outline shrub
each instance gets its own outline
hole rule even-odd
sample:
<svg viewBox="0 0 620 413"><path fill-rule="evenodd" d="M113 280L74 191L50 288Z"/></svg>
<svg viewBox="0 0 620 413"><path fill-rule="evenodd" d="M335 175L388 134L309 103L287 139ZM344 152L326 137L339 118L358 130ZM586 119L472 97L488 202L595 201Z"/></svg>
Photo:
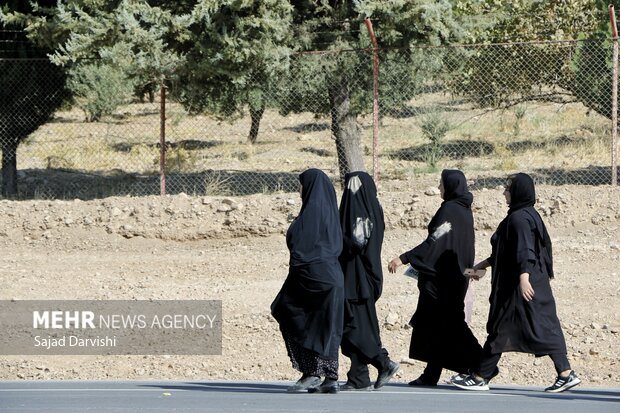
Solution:
<svg viewBox="0 0 620 413"><path fill-rule="evenodd" d="M72 93L75 102L78 107L83 110L86 116L86 120L90 122L99 120L104 116L112 114L117 107L127 102L133 93L133 82L129 80L121 69L108 65L97 63L89 63L87 64L81 64L71 69L69 73L68 87Z"/></svg>

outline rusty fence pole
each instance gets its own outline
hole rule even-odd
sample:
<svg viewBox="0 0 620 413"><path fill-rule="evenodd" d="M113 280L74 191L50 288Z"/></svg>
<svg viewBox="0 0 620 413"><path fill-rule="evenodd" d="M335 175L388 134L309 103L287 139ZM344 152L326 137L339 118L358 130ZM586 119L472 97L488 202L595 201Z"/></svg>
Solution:
<svg viewBox="0 0 620 413"><path fill-rule="evenodd" d="M616 187L617 183L617 171L618 167L617 158L617 140L618 108L617 104L618 96L618 34L615 16L614 6L610 4L609 7L609 11L612 34L613 46L612 62L613 66L612 85L612 136L611 159L612 174L611 175L611 184Z"/></svg>
<svg viewBox="0 0 620 413"><path fill-rule="evenodd" d="M160 195L163 196L166 194L166 184L165 163L166 143L165 138L166 136L165 131L166 109L166 90L165 79L162 78L160 85L160 156L159 160L160 178Z"/></svg>
<svg viewBox="0 0 620 413"><path fill-rule="evenodd" d="M372 23L368 17L365 21L373 46L373 177L377 186L379 185L379 173L378 150L378 124L379 120L378 113L379 109L378 104L378 82L379 68L378 43L373 28Z"/></svg>

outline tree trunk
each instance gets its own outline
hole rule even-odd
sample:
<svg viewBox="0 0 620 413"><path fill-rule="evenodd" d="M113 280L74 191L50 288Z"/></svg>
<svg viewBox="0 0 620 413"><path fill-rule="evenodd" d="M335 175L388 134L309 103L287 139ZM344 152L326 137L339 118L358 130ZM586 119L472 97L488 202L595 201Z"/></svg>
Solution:
<svg viewBox="0 0 620 413"><path fill-rule="evenodd" d="M14 198L17 194L17 179L16 156L18 143L11 140L2 147L2 182L1 193L4 198Z"/></svg>
<svg viewBox="0 0 620 413"><path fill-rule="evenodd" d="M257 139L261 120L264 113L264 107L258 108L260 109L255 109L250 106L251 126L249 134L248 139L251 144L255 143Z"/></svg>
<svg viewBox="0 0 620 413"><path fill-rule="evenodd" d="M362 130L358 122L355 114L351 113L350 102L350 94L348 82L343 78L330 87L331 116L332 120L331 129L336 142L339 170L341 182L344 182L345 174L352 171L365 171L361 142L361 134Z"/></svg>

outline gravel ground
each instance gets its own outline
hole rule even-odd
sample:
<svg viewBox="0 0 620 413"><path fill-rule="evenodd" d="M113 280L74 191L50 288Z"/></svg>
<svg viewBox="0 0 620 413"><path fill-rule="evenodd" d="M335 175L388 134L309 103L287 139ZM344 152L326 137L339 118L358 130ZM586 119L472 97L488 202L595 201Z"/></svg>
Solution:
<svg viewBox="0 0 620 413"><path fill-rule="evenodd" d="M288 255L283 234L301 206L297 193L236 197L193 197L182 195L162 197L116 198L88 201L0 201L0 245L4 254L0 264L0 299L214 299L223 301L223 351L221 356L0 356L0 379L163 379L190 380L211 379L296 380L298 375L290 365L277 325L270 315L269 306L286 276ZM556 278L552 283L566 339L571 363L587 386L620 387L620 188L577 186L538 186L539 209L548 226L554 243ZM395 380L404 382L418 377L424 364L407 358L410 330L406 325L417 303L418 292L414 282L401 274L387 274L388 260L423 240L426 225L441 202L438 191L430 184L410 193L394 190L404 184L395 183L392 189L387 183L380 194L387 221L383 257L386 264L384 296L377 302L383 340L392 357L403 365ZM500 361L501 373L493 382L543 386L551 383L555 375L550 359L509 352ZM479 260L490 252L489 238L507 211L499 188L475 190L476 249ZM475 297L471 326L477 337L484 341L490 278L486 277L472 286ZM341 379L349 366L346 358L341 357ZM444 372L446 380L452 372Z"/></svg>

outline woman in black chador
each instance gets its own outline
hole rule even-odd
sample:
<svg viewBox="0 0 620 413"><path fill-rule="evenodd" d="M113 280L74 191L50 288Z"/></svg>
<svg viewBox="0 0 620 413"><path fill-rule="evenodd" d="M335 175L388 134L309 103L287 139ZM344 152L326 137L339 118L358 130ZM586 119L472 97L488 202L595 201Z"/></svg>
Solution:
<svg viewBox="0 0 620 413"><path fill-rule="evenodd" d="M382 347L375 305L382 292L383 277L381 258L381 251L385 228L383 211L377 197L377 191L373 179L365 172L353 172L345 175L345 186L340 205L340 219L343 236L343 250L339 260L344 274L345 298L344 314L345 318L343 336L341 347L343 354L351 359L351 367L347 374L347 381L340 390L371 390L368 364L373 365L379 372L374 387L379 388L386 384L399 369L399 365L389 359L387 351Z"/></svg>
<svg viewBox="0 0 620 413"><path fill-rule="evenodd" d="M300 175L302 205L299 215L291 224L286 235L287 246L290 252L289 272L282 288L271 306L272 314L279 324L293 367L303 373L301 377L288 391L299 391L306 390L327 393L338 393L338 352L342 336L344 300L343 275L338 259L342 249L342 238L335 190L329 178L319 169L308 169ZM326 378L321 384L320 380L321 376Z"/></svg>
<svg viewBox="0 0 620 413"><path fill-rule="evenodd" d="M482 348L466 323L464 309L464 299L470 280L463 275L465 269L472 267L475 254L473 218L471 207L473 196L468 190L465 175L459 170L442 170L439 188L444 201L428 225L428 235L424 242L413 249L391 260L389 267L390 272L394 273L399 265L409 263L418 271L418 288L420 292L417 308L410 322L412 329L409 357L426 362L426 367L422 375L408 384L412 386L435 386L439 380L443 367L461 373L465 373L479 364Z"/></svg>
<svg viewBox="0 0 620 413"><path fill-rule="evenodd" d="M488 384L503 352L524 352L538 356L549 355L553 361L558 376L554 384L544 390L550 392L561 392L579 384L580 380L571 369L566 353L566 344L556 312L556 307L550 284L553 273L551 240L541 217L533 207L536 201L534 183L529 175L521 173L509 177L504 193L509 209L507 217L501 222L491 239L492 253L490 257L476 265L476 270L492 266L490 308L487 329L488 336L483 349L482 361L473 374L454 378L451 382L461 388L471 390L488 390Z"/></svg>

